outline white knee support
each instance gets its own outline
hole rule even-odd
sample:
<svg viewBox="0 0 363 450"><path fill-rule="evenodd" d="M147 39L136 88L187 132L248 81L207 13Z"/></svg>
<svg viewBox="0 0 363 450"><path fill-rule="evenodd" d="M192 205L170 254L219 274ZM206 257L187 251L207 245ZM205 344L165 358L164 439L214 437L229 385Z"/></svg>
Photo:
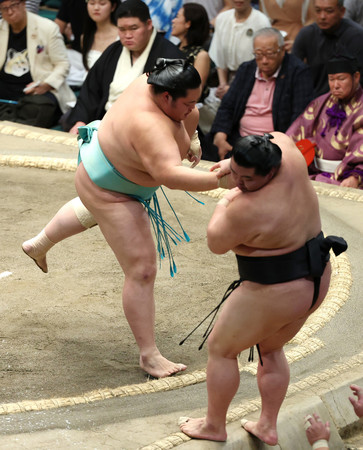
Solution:
<svg viewBox="0 0 363 450"><path fill-rule="evenodd" d="M90 228L93 226L97 225L97 223L93 216L83 204L78 196L70 201L70 205L71 205L78 219L82 226L86 228Z"/></svg>

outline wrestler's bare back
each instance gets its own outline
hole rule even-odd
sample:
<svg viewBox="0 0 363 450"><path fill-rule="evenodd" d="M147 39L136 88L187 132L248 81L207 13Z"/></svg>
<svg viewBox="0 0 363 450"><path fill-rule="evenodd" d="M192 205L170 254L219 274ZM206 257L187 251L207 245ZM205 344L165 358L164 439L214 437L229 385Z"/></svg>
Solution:
<svg viewBox="0 0 363 450"><path fill-rule="evenodd" d="M122 175L134 182L146 186L155 186L160 183L151 175L151 167L156 170L159 163L163 162L166 164L179 165L186 155L190 145L190 136L196 128L199 116L198 112L194 107L192 112L180 122L172 120L156 105L151 94L151 87L146 83L147 77L143 75L133 82L120 96L113 106L107 113L99 127L98 136L101 147L106 156Z"/></svg>
<svg viewBox="0 0 363 450"><path fill-rule="evenodd" d="M281 166L275 177L260 189L252 192L238 192L233 200L226 209L225 216L221 215L219 221L210 223L209 232L213 232L212 252L216 241L220 242L217 253L223 253L231 249L237 254L248 256L270 256L287 253L299 248L321 231L321 225L317 195L309 178L305 161L291 139L284 134L275 132L273 141L282 149L282 161Z"/></svg>

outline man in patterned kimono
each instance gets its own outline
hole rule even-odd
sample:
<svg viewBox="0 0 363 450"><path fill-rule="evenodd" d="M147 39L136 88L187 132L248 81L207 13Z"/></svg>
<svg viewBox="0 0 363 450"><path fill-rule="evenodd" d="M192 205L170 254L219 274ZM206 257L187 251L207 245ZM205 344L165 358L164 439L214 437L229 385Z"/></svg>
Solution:
<svg viewBox="0 0 363 450"><path fill-rule="evenodd" d="M363 91L360 85L360 74L358 65L356 60L348 56L340 56L329 60L327 64L330 92L319 97L312 101L305 110L303 114L296 119L286 132L295 142L305 139L310 140L315 146L315 161L308 167L311 179L337 185L354 188L363 188L362 180L363 176Z"/></svg>

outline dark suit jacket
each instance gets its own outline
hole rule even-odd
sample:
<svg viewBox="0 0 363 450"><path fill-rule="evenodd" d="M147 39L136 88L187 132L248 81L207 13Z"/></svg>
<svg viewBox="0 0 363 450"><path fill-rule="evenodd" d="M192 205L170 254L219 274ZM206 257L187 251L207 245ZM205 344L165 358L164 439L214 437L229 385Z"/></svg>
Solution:
<svg viewBox="0 0 363 450"><path fill-rule="evenodd" d="M360 82L363 87L363 27L349 19L343 18L340 23L337 29L333 31L325 32L319 28L316 23L311 24L302 28L296 37L292 49L292 53L306 63L311 69L313 78L314 90L314 98L330 91L329 90L328 75L326 65L327 61L334 56L348 54L357 58L360 67L361 77Z"/></svg>
<svg viewBox="0 0 363 450"><path fill-rule="evenodd" d="M123 47L119 40L108 47L90 70L83 84L76 104L66 120L66 128L70 129L76 122L81 121L87 123L98 119L102 119L105 113L105 106L108 100L109 92L109 87L113 79L119 58ZM182 52L173 44L169 41L163 38L161 34L157 34L146 63L144 67L144 72L148 72L152 70L157 58L161 57L168 58L185 58Z"/></svg>
<svg viewBox="0 0 363 450"><path fill-rule="evenodd" d="M307 105L313 98L313 84L310 69L295 56L286 53L283 60L280 71L276 80L276 84L273 99L272 111L274 131L285 132L289 126L304 110ZM251 60L240 65L236 73L236 75L228 91L222 100L211 129L211 134L213 135L218 132L223 132L227 134L229 143L233 146L237 138L240 137L239 130L239 123L245 111L246 105L253 88L255 81L255 75L257 66L255 60Z"/></svg>

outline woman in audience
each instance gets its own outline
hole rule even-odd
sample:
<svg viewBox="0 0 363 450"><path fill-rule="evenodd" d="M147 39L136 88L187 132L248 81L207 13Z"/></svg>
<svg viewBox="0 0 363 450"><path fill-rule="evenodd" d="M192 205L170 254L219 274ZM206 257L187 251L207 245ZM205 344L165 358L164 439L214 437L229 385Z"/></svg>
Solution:
<svg viewBox="0 0 363 450"><path fill-rule="evenodd" d="M83 64L87 71L90 69L102 53L107 47L118 39L118 30L116 25L116 21L114 13L119 3L119 0L87 0L87 9L88 15L85 19L83 36L81 37Z"/></svg>
<svg viewBox="0 0 363 450"><path fill-rule="evenodd" d="M172 22L172 36L176 37L180 40L179 47L186 55L188 57L194 59L194 66L198 71L202 81L203 88L205 88L210 69L210 59L207 51L203 47L203 46L209 38L210 28L208 16L204 7L196 3L186 3L179 11L177 15Z"/></svg>
<svg viewBox="0 0 363 450"><path fill-rule="evenodd" d="M67 80L68 84L75 88L79 88L82 84L89 70L94 64L106 48L118 39L118 32L114 12L119 4L119 0L87 0L87 14L84 20L83 33L81 37L81 53L74 50L68 50L68 54L71 64L71 70Z"/></svg>

